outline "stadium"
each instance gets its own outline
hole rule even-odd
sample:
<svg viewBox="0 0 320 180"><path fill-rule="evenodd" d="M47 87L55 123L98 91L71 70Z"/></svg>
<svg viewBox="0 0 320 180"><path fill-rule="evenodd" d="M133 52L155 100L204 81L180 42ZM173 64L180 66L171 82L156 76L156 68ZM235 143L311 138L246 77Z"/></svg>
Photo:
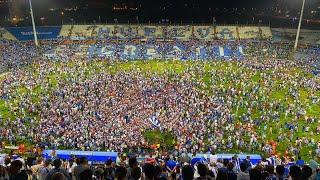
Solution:
<svg viewBox="0 0 320 180"><path fill-rule="evenodd" d="M0 120L0 153L0 178L21 179L29 178L38 179L190 179L315 179L319 178L320 144L320 30L302 29L297 30L292 28L277 28L261 25L211 25L145 23L125 24L99 24L89 25L67 24L51 26L36 26L33 21L33 26L8 26L0 28Z"/></svg>

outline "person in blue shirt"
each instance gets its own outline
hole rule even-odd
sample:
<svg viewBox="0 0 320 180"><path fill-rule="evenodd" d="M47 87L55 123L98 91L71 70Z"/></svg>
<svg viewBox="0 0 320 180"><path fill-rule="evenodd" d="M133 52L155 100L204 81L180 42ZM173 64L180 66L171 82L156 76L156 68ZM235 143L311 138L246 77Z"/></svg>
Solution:
<svg viewBox="0 0 320 180"><path fill-rule="evenodd" d="M177 164L174 160L171 159L167 161L166 164L167 168L170 172L173 171Z"/></svg>
<svg viewBox="0 0 320 180"><path fill-rule="evenodd" d="M302 160L300 156L298 156L298 160L296 161L296 165L301 166L299 167L303 167L305 163L304 160Z"/></svg>

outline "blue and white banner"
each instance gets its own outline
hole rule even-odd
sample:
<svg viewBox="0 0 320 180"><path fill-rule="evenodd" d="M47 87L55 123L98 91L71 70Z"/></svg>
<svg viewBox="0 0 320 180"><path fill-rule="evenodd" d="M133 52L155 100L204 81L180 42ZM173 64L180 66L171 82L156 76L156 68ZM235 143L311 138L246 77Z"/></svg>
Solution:
<svg viewBox="0 0 320 180"><path fill-rule="evenodd" d="M237 27L235 26L219 26L217 27L216 28L216 35L218 39L228 39L226 40L236 39L238 38L237 33Z"/></svg>
<svg viewBox="0 0 320 180"><path fill-rule="evenodd" d="M166 28L167 32L166 30L166 38L170 39L185 40L189 40L192 34L192 27L190 26L170 26Z"/></svg>
<svg viewBox="0 0 320 180"><path fill-rule="evenodd" d="M164 26L123 25L64 25L60 35L63 37L69 37L71 31L71 39L83 39L87 38L102 39L133 39L137 38L142 39L169 39L174 40L187 41L193 38L206 41L211 41L215 39L222 39L226 40L239 39L266 38L270 38L272 36L271 32L270 27L252 27L230 26Z"/></svg>
<svg viewBox="0 0 320 180"><path fill-rule="evenodd" d="M214 27L208 26L194 26L193 29L193 34L196 39L205 40L213 40L215 37L215 31Z"/></svg>
<svg viewBox="0 0 320 180"><path fill-rule="evenodd" d="M238 60L244 57L244 47L240 45L236 46L229 45L221 46L191 45L187 43L177 43L175 44L167 44L164 46L159 46L155 44L142 44L138 45L128 44L109 44L98 46L93 45L89 47L87 53L89 57L101 57L108 58L112 59L117 58L124 60L154 59L166 59L189 60L207 60L221 58L228 58L237 57Z"/></svg>
<svg viewBox="0 0 320 180"><path fill-rule="evenodd" d="M117 152L113 152L87 151L81 151L63 150L54 150L56 151L50 150L44 150L42 154L44 158L52 158L57 157L61 159L68 160L73 158L74 157L80 158L81 157L86 157L88 161L95 162L105 162L109 160L116 161L118 154Z"/></svg>
<svg viewBox="0 0 320 180"><path fill-rule="evenodd" d="M33 27L9 27L7 28L6 28L17 40L22 41L30 41L34 39ZM40 40L53 39L57 39L59 35L61 28L60 26L49 26L47 27L36 27L37 37Z"/></svg>

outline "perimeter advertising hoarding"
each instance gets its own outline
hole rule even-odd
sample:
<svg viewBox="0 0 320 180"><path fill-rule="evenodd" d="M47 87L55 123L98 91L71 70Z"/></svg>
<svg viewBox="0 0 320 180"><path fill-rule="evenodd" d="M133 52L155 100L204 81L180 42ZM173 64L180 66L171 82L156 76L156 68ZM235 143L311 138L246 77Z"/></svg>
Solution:
<svg viewBox="0 0 320 180"><path fill-rule="evenodd" d="M17 40L22 41L32 41L34 38L33 28L31 26L29 27L10 27L6 28L12 35L16 37ZM57 39L60 33L61 27L59 26L44 26L42 27L36 27L37 37L40 40L53 39Z"/></svg>
<svg viewBox="0 0 320 180"><path fill-rule="evenodd" d="M117 152L108 152L90 151L81 151L63 150L54 150L56 151L50 150L44 150L42 154L44 158L52 158L57 157L61 159L68 160L74 157L80 158L81 157L86 157L88 161L95 162L105 162L109 160L110 159L115 162L117 158L118 154Z"/></svg>

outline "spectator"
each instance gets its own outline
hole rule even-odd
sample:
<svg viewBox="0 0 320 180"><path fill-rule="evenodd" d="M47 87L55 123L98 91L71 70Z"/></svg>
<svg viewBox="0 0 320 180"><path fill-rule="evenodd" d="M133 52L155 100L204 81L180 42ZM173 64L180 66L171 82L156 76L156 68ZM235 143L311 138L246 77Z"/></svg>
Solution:
<svg viewBox="0 0 320 180"><path fill-rule="evenodd" d="M121 166L120 166L116 168L115 173L115 179L120 180L125 180L127 175L127 171L125 167Z"/></svg>
<svg viewBox="0 0 320 180"><path fill-rule="evenodd" d="M298 160L296 162L297 165L301 167L303 167L305 163L304 160L302 160L300 156L298 156Z"/></svg>
<svg viewBox="0 0 320 180"><path fill-rule="evenodd" d="M141 177L141 168L139 167L135 167L131 169L131 175L129 179L130 180L139 180Z"/></svg>
<svg viewBox="0 0 320 180"><path fill-rule="evenodd" d="M311 167L310 167L306 165L304 165L302 169L302 176L301 174L302 178L302 179L309 180L311 177L313 173L312 174L312 170Z"/></svg>
<svg viewBox="0 0 320 180"><path fill-rule="evenodd" d="M131 170L136 167L138 167L138 163L136 157L130 157L129 160L129 168L127 170L128 174L128 178L132 177L131 176Z"/></svg>
<svg viewBox="0 0 320 180"><path fill-rule="evenodd" d="M79 178L79 180L92 180L93 178L93 171L90 169L85 169L80 173Z"/></svg>
<svg viewBox="0 0 320 180"><path fill-rule="evenodd" d="M1 165L0 166L0 180L9 180L9 175L5 167Z"/></svg>
<svg viewBox="0 0 320 180"><path fill-rule="evenodd" d="M301 170L298 166L294 165L290 167L290 171L289 174L292 180L300 180L302 174Z"/></svg>
<svg viewBox="0 0 320 180"><path fill-rule="evenodd" d="M106 163L106 166L104 170L104 178L107 180L112 180L115 176L115 168L113 166L113 162L110 158Z"/></svg>
<svg viewBox="0 0 320 180"><path fill-rule="evenodd" d="M234 164L231 162L229 162L227 166L227 170L228 168L227 172L228 176L228 180L237 180L237 175L234 171Z"/></svg>
<svg viewBox="0 0 320 180"><path fill-rule="evenodd" d="M228 180L228 175L226 171L223 171L219 170L217 176L216 180Z"/></svg>
<svg viewBox="0 0 320 180"><path fill-rule="evenodd" d="M197 166L197 170L200 177L197 178L198 180L202 180L210 178L208 176L208 169L206 165L201 163L198 163Z"/></svg>
<svg viewBox="0 0 320 180"><path fill-rule="evenodd" d="M85 157L81 157L79 160L79 165L74 167L74 169L73 173L74 177L72 177L76 180L80 180L80 176L81 172L82 172L87 169L89 169L89 167L87 159Z"/></svg>
<svg viewBox="0 0 320 180"><path fill-rule="evenodd" d="M59 172L55 172L50 179L51 180L67 180L67 179L64 174Z"/></svg>
<svg viewBox="0 0 320 180"><path fill-rule="evenodd" d="M43 158L40 158L36 159L36 164L32 166L31 165L31 170L34 178L39 179L40 177L40 170L43 166Z"/></svg>
<svg viewBox="0 0 320 180"><path fill-rule="evenodd" d="M246 164L247 169L250 169L252 166L251 159L250 161L250 156L247 156L245 160L242 162Z"/></svg>
<svg viewBox="0 0 320 180"><path fill-rule="evenodd" d="M153 180L155 177L155 169L154 165L153 165L149 163L148 163L144 165L143 168L144 175L146 180Z"/></svg>
<svg viewBox="0 0 320 180"><path fill-rule="evenodd" d="M279 179L284 179L285 177L285 167L282 165L277 165L276 170L276 177Z"/></svg>
<svg viewBox="0 0 320 180"><path fill-rule="evenodd" d="M28 178L28 176L24 170L22 170L23 168L23 163L19 160L13 160L15 161L11 162L10 169L10 180L27 180Z"/></svg>
<svg viewBox="0 0 320 180"><path fill-rule="evenodd" d="M193 168L189 165L184 165L182 168L182 179L185 180L193 180L194 176L194 172Z"/></svg>
<svg viewBox="0 0 320 180"><path fill-rule="evenodd" d="M64 176L67 180L71 180L71 178L67 171L65 171L67 170L61 167L62 165L62 161L59 159L55 159L53 162L53 164L54 168L50 170L51 171L47 174L46 179L47 180L51 180L51 179L55 173L61 174L65 175ZM58 175L59 177L62 175Z"/></svg>
<svg viewBox="0 0 320 180"><path fill-rule="evenodd" d="M250 170L249 171L250 180L261 180L262 179L262 175L260 170L256 167ZM247 168L247 165L246 166Z"/></svg>
<svg viewBox="0 0 320 180"><path fill-rule="evenodd" d="M43 167L39 169L39 175L40 173L39 178L38 180L45 180L46 178L46 177L52 168L51 165L51 159L46 159L44 162Z"/></svg>
<svg viewBox="0 0 320 180"><path fill-rule="evenodd" d="M274 173L275 173L274 170L274 166L272 165L267 165L266 168L267 176L266 180L272 180L276 179L276 177Z"/></svg>
<svg viewBox="0 0 320 180"><path fill-rule="evenodd" d="M241 163L240 166L240 171L237 176L237 180L250 180L250 178L249 173L245 170L247 170L247 165L245 163Z"/></svg>
<svg viewBox="0 0 320 180"><path fill-rule="evenodd" d="M102 168L98 167L94 172L94 176L96 180L101 180L105 177L103 175L104 173L104 172Z"/></svg>

